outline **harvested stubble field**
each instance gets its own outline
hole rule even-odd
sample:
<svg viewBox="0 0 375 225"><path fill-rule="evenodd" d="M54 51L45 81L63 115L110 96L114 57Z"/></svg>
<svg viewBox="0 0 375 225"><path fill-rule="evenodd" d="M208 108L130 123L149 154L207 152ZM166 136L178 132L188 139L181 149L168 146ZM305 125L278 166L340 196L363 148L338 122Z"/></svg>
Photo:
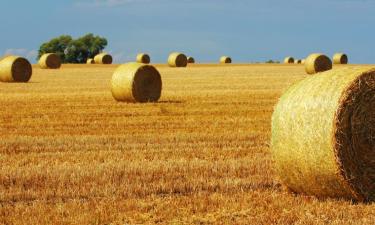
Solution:
<svg viewBox="0 0 375 225"><path fill-rule="evenodd" d="M284 90L293 83L305 77L304 67L295 65L195 65L180 69L157 66L163 77L163 91L161 101L155 104L136 104L118 103L112 98L110 90L110 79L116 66L88 65L77 66L63 65L61 70L40 70L36 66L30 84L0 83L1 124L0 155L0 224L225 224L375 224L375 205L332 199L319 199L287 193L277 181L270 153L271 117L274 105Z"/></svg>

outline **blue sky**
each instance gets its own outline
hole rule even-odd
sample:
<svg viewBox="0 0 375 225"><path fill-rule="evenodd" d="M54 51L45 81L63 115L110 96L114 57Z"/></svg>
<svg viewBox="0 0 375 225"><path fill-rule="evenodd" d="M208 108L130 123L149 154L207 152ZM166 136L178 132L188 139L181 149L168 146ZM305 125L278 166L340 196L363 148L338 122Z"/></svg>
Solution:
<svg viewBox="0 0 375 225"><path fill-rule="evenodd" d="M110 0L66 0L62 1L40 0L1 0L1 21L0 50L1 54L16 54L24 56L35 62L36 52L40 44L62 34L69 34L76 38L90 32L107 38L109 42L107 49L114 57L117 63L132 61L138 52L146 52L150 54L154 62L165 62L170 51L180 51L195 57L198 62L216 62L221 55L230 55L235 62L247 62L264 61L269 59L282 60L287 54L301 59L312 52L320 52L330 55L336 52L344 52L348 54L352 63L375 63L375 0L290 0L286 1L274 0Z"/></svg>

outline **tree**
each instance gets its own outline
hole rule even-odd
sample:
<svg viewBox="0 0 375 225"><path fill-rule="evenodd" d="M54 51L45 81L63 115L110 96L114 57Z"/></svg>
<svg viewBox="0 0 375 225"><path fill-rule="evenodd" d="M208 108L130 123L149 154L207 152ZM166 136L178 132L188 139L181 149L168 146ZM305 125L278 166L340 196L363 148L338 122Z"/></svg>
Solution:
<svg viewBox="0 0 375 225"><path fill-rule="evenodd" d="M61 36L41 45L39 51L38 60L42 54L47 53L54 53L59 54L61 58L63 63L86 63L88 58L92 58L99 53L106 47L108 43L106 39L99 36L95 36L91 33L84 36L74 40L69 36Z"/></svg>

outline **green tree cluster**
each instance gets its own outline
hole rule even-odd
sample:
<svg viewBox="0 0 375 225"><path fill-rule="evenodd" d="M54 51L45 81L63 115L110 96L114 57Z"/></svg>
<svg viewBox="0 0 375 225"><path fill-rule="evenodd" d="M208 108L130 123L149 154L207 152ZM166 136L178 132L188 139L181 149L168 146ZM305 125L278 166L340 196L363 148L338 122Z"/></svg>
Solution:
<svg viewBox="0 0 375 225"><path fill-rule="evenodd" d="M106 39L99 36L95 36L91 33L77 39L73 39L70 35L63 35L59 37L53 39L47 42L42 44L39 49L38 60L43 54L48 53L55 53L59 55L63 63L86 63L88 58L94 58L98 53L102 52L105 47L106 47L108 43Z"/></svg>

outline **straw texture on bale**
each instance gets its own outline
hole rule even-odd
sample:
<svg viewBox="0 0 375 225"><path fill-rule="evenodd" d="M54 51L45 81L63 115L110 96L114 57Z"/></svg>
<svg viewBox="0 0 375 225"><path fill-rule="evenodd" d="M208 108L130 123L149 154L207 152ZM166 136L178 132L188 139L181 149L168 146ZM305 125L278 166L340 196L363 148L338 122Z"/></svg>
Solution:
<svg viewBox="0 0 375 225"><path fill-rule="evenodd" d="M28 82L30 79L32 75L32 67L28 60L24 58L17 56L8 56L3 58L0 62L0 81L5 82Z"/></svg>
<svg viewBox="0 0 375 225"><path fill-rule="evenodd" d="M332 68L332 62L330 58L325 55L319 53L316 53L309 55L305 62L305 67L306 73L311 74L315 74L321 72L322 72L333 69Z"/></svg>
<svg viewBox="0 0 375 225"><path fill-rule="evenodd" d="M61 66L61 61L60 56L54 53L46 53L48 54L43 54L39 60L39 64L40 68L45 69L59 69Z"/></svg>
<svg viewBox="0 0 375 225"><path fill-rule="evenodd" d="M188 57L187 59L189 64L194 64L195 63L195 59L192 57Z"/></svg>
<svg viewBox="0 0 375 225"><path fill-rule="evenodd" d="M136 60L139 64L140 63L149 64L151 61L151 59L149 55L144 53L141 53L137 55Z"/></svg>
<svg viewBox="0 0 375 225"><path fill-rule="evenodd" d="M230 57L226 56L222 56L220 59L220 63L225 64L231 64L232 63L232 59Z"/></svg>
<svg viewBox="0 0 375 225"><path fill-rule="evenodd" d="M90 58L88 58L86 62L88 64L95 64L95 63L94 59Z"/></svg>
<svg viewBox="0 0 375 225"><path fill-rule="evenodd" d="M284 59L284 63L287 64L293 64L294 62L294 58L292 57L287 57Z"/></svg>
<svg viewBox="0 0 375 225"><path fill-rule="evenodd" d="M169 55L168 61L168 65L171 67L186 67L188 63L187 56L181 53L175 52Z"/></svg>
<svg viewBox="0 0 375 225"><path fill-rule="evenodd" d="M336 64L348 64L348 56L346 54L342 53L336 53L333 57L333 63Z"/></svg>
<svg viewBox="0 0 375 225"><path fill-rule="evenodd" d="M112 56L106 53L102 53L97 55L94 57L95 64L112 64L113 60Z"/></svg>
<svg viewBox="0 0 375 225"><path fill-rule="evenodd" d="M113 97L118 101L131 102L157 102L161 96L162 86L162 82L160 74L154 66L138 63L128 63L123 65L122 65L116 69L112 77L111 85L111 89Z"/></svg>
<svg viewBox="0 0 375 225"><path fill-rule="evenodd" d="M375 201L375 137L375 69L371 68L357 67L359 68L342 68L325 72L308 78L292 86L281 98L275 109L272 120L272 153L276 166L276 170L283 184L292 191L320 197L330 197L350 199L358 201Z"/></svg>

